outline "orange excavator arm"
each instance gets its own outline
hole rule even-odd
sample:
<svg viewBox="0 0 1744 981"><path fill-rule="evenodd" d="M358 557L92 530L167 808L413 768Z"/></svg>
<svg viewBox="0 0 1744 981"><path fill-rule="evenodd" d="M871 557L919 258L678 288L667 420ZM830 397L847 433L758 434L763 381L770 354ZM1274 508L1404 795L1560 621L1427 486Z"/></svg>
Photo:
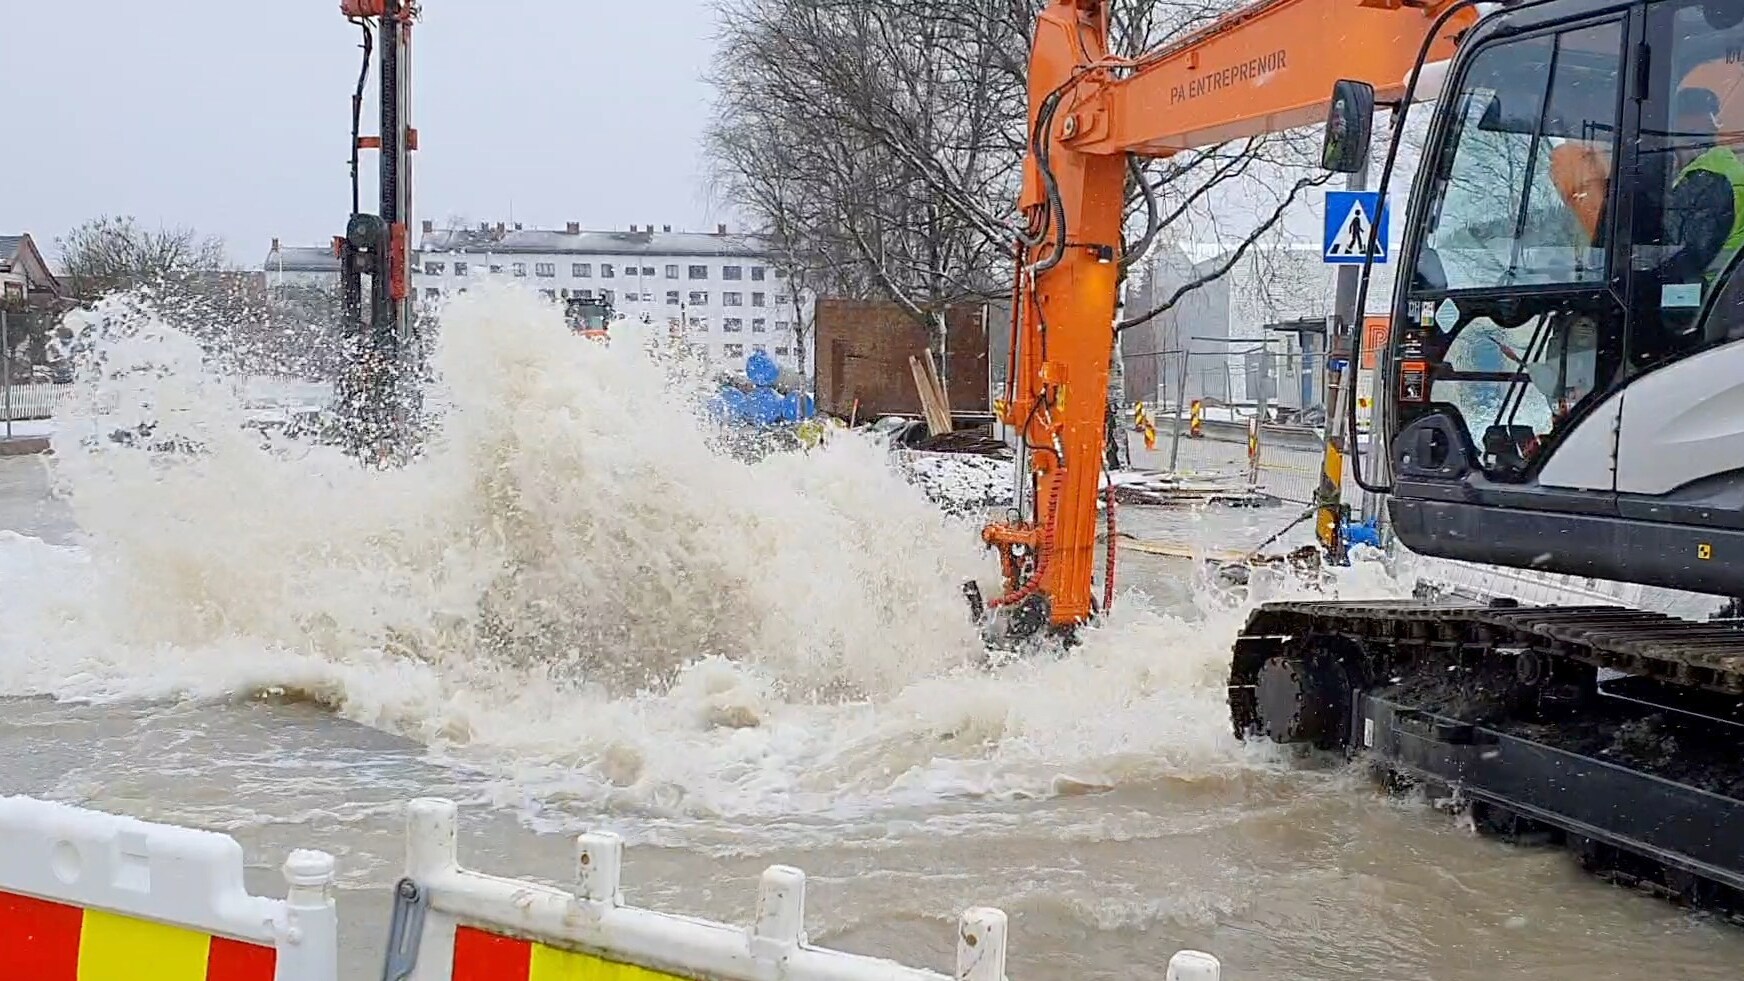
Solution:
<svg viewBox="0 0 1744 981"><path fill-rule="evenodd" d="M1194 147L1308 125L1325 118L1335 82L1346 79L1370 83L1381 100L1398 99L1446 0L1410 5L1394 0L1263 0L1241 8L1174 43L1134 59L1113 58L1108 50L1110 0L1052 0L1038 15L1030 61L1030 141L1020 205L1027 225L1017 253L1010 367L998 417L1022 435L1027 481L1022 479L1017 520L987 525L982 538L1000 552L1007 592L987 605L1010 608L1022 634L1044 625L1067 630L1091 617L1097 510L1129 154L1159 158ZM1476 19L1467 9L1447 19L1427 56L1432 62L1452 56L1457 35Z"/></svg>

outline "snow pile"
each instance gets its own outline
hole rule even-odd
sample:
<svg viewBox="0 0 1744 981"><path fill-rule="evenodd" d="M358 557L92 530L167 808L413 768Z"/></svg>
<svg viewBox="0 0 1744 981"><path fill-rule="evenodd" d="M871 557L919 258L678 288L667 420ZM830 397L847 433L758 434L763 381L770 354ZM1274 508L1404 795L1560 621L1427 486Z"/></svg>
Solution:
<svg viewBox="0 0 1744 981"><path fill-rule="evenodd" d="M895 450L893 454L898 471L948 514L957 515L976 512L991 507L1010 504L1012 497L1012 461L970 454L928 452L911 450Z"/></svg>

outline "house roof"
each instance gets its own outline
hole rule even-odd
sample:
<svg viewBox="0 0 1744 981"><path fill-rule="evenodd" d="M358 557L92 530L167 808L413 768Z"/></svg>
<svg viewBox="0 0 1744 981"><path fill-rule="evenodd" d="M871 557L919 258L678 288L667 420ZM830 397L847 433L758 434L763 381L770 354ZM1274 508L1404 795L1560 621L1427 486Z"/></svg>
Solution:
<svg viewBox="0 0 1744 981"><path fill-rule="evenodd" d="M630 255L758 258L768 254L769 246L753 236L688 232L608 231L506 230L500 236L493 230L471 229L435 230L422 236L420 247L425 253L452 252L507 254Z"/></svg>
<svg viewBox="0 0 1744 981"><path fill-rule="evenodd" d="M15 267L23 257L35 260L25 266L24 275L30 279L34 273L40 273L42 280L38 285L45 285L54 296L64 296L62 284L50 268L29 233L14 235L0 235L0 271L16 272Z"/></svg>
<svg viewBox="0 0 1744 981"><path fill-rule="evenodd" d="M329 273L338 274L341 268L340 261L330 248L314 247L282 247L276 252L269 252L262 269L271 272L282 271L291 272Z"/></svg>

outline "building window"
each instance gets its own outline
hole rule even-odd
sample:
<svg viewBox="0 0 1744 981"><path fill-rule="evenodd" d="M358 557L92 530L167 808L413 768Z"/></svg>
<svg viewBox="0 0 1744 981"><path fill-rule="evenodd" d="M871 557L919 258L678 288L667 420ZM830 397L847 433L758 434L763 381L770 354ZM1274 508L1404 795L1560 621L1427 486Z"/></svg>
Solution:
<svg viewBox="0 0 1744 981"><path fill-rule="evenodd" d="M454 274L458 277L463 277L468 275L468 262L456 261L454 264Z"/></svg>
<svg viewBox="0 0 1744 981"><path fill-rule="evenodd" d="M689 265L687 272L687 278L693 280L704 280L708 279L708 267L705 265Z"/></svg>
<svg viewBox="0 0 1744 981"><path fill-rule="evenodd" d="M754 352L767 353L768 350L766 344L757 343L752 345Z"/></svg>
<svg viewBox="0 0 1744 981"><path fill-rule="evenodd" d="M645 291L640 294L641 301L651 303L654 299L654 294L651 292Z"/></svg>
<svg viewBox="0 0 1744 981"><path fill-rule="evenodd" d="M542 278L554 278L556 274L556 267L555 263L537 263L535 266L535 276Z"/></svg>
<svg viewBox="0 0 1744 981"><path fill-rule="evenodd" d="M777 306L781 306L786 305L789 301L789 296L786 294L776 294L774 301Z"/></svg>
<svg viewBox="0 0 1744 981"><path fill-rule="evenodd" d="M592 273L591 263L574 263L572 266L572 278L592 278Z"/></svg>
<svg viewBox="0 0 1744 981"><path fill-rule="evenodd" d="M766 305L767 294L760 292L754 292L752 295L752 306L757 307L762 307Z"/></svg>
<svg viewBox="0 0 1744 981"><path fill-rule="evenodd" d="M736 281L743 279L743 267L734 265L735 266L724 266L722 270L723 280Z"/></svg>
<svg viewBox="0 0 1744 981"><path fill-rule="evenodd" d="M434 262L426 261L423 266L423 270L427 275L439 276L444 274L446 267L445 262Z"/></svg>
<svg viewBox="0 0 1744 981"><path fill-rule="evenodd" d="M546 288L539 291L549 300L555 301L557 298L555 289Z"/></svg>
<svg viewBox="0 0 1744 981"><path fill-rule="evenodd" d="M743 329L743 320L739 318L725 318L723 322L723 331L728 332L741 332Z"/></svg>
<svg viewBox="0 0 1744 981"><path fill-rule="evenodd" d="M675 280L679 278L679 266L675 264L669 264L664 267L664 274L666 279Z"/></svg>
<svg viewBox="0 0 1744 981"><path fill-rule="evenodd" d="M752 319L752 332L766 332L767 323L765 319L761 318Z"/></svg>
<svg viewBox="0 0 1744 981"><path fill-rule="evenodd" d="M678 290L666 291L665 298L666 305L680 305L680 294Z"/></svg>
<svg viewBox="0 0 1744 981"><path fill-rule="evenodd" d="M724 345L723 351L726 358L736 358L743 357L743 344L738 344L730 343Z"/></svg>
<svg viewBox="0 0 1744 981"><path fill-rule="evenodd" d="M645 277L653 277L657 274L655 268L651 266L643 266L641 269L641 275Z"/></svg>
<svg viewBox="0 0 1744 981"><path fill-rule="evenodd" d="M697 331L706 332L709 328L709 319L705 316L700 317L690 317L690 326Z"/></svg>
<svg viewBox="0 0 1744 981"><path fill-rule="evenodd" d="M775 324L776 333L786 333L789 328L789 323L785 321L781 321L777 320Z"/></svg>
<svg viewBox="0 0 1744 981"><path fill-rule="evenodd" d="M513 275L517 277L525 277L527 274L527 268L525 263L521 262L517 262L513 264Z"/></svg>
<svg viewBox="0 0 1744 981"><path fill-rule="evenodd" d="M786 271L778 268L774 272L775 279L779 280L786 279L787 277Z"/></svg>
<svg viewBox="0 0 1744 981"><path fill-rule="evenodd" d="M755 282L761 282L765 280L766 272L766 268L761 266L753 266L750 271L751 273L751 280Z"/></svg>
<svg viewBox="0 0 1744 981"><path fill-rule="evenodd" d="M736 292L727 292L723 294L723 305L728 306L743 306L743 294Z"/></svg>
<svg viewBox="0 0 1744 981"><path fill-rule="evenodd" d="M579 289L574 291L573 295L585 301L592 301L595 295L593 289Z"/></svg>
<svg viewBox="0 0 1744 981"><path fill-rule="evenodd" d="M607 263L600 263L600 274L602 278L615 278L615 269L613 264Z"/></svg>
<svg viewBox="0 0 1744 981"><path fill-rule="evenodd" d="M607 289L602 291L603 302L609 305L615 305L616 297L614 290Z"/></svg>
<svg viewBox="0 0 1744 981"><path fill-rule="evenodd" d="M688 302L692 305L707 305L709 302L709 293L706 291L691 291L688 296Z"/></svg>
<svg viewBox="0 0 1744 981"><path fill-rule="evenodd" d="M425 301L432 303L439 301L442 291L438 288L425 288Z"/></svg>
<svg viewBox="0 0 1744 981"><path fill-rule="evenodd" d="M786 357L789 353L789 349L784 346L777 346L775 349L776 356L781 357Z"/></svg>
<svg viewBox="0 0 1744 981"><path fill-rule="evenodd" d="M500 264L492 264L488 267L491 274L500 274L504 271L504 267Z"/></svg>

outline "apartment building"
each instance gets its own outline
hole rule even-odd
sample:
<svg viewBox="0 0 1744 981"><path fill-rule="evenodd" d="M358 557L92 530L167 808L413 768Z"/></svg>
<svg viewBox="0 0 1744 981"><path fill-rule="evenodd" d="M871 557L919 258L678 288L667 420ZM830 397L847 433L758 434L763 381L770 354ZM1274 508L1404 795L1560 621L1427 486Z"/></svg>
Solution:
<svg viewBox="0 0 1744 981"><path fill-rule="evenodd" d="M556 300L578 297L606 299L623 316L670 325L721 369L736 370L755 351L764 350L786 368L800 365L797 337L804 336L809 348L814 298L806 291L793 289L786 271L777 264L767 247L752 236L730 233L724 225L707 234L636 226L627 231L585 230L576 222L561 230L531 229L500 223L442 230L424 221L412 264L411 286L420 302L433 305L446 296L491 279L512 280ZM282 246L276 239L263 267L269 289L327 285L337 289L339 266L330 249Z"/></svg>
<svg viewBox="0 0 1744 981"><path fill-rule="evenodd" d="M725 369L741 368L748 355L762 349L787 368L799 364L798 335L809 337L814 297L792 288L787 274L757 238L729 233L724 224L709 234L636 226L627 231L592 231L570 222L563 230L528 229L501 224L439 230L426 222L412 280L423 300L432 301L491 277L520 281L555 300L573 297L604 298L623 316L671 325L714 362Z"/></svg>

